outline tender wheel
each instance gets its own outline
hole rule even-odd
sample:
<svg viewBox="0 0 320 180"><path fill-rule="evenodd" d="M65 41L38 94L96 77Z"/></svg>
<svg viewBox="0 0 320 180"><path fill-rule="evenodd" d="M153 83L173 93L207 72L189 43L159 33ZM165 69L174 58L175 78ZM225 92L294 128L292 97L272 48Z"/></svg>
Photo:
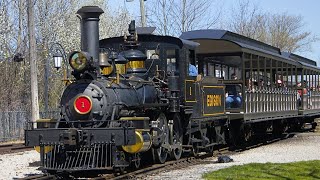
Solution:
<svg viewBox="0 0 320 180"><path fill-rule="evenodd" d="M243 135L243 139L245 143L249 143L252 139L252 135L253 135L252 131L251 126L250 124L243 124L242 129L243 127L242 131Z"/></svg>
<svg viewBox="0 0 320 180"><path fill-rule="evenodd" d="M214 155L214 146L211 146L206 149L206 150L209 155L212 156Z"/></svg>
<svg viewBox="0 0 320 180"><path fill-rule="evenodd" d="M181 124L181 119L179 114L175 114L173 118L174 125L173 126L173 140L172 145L177 148L175 148L172 150L171 155L175 160L177 160L181 158L182 152L182 148L183 134Z"/></svg>
<svg viewBox="0 0 320 180"><path fill-rule="evenodd" d="M158 121L158 124L159 130L160 128L162 132L164 137L162 144L168 144L169 142L169 129L166 117L163 113L160 113L156 121ZM166 149L161 146L159 148L153 149L152 149L155 161L155 162L160 163L165 163L166 159L167 159L168 153Z"/></svg>
<svg viewBox="0 0 320 180"><path fill-rule="evenodd" d="M282 120L280 121L274 121L273 124L274 129L273 130L273 135L276 137L280 137L285 133L288 131L288 127L287 122L286 120Z"/></svg>
<svg viewBox="0 0 320 180"><path fill-rule="evenodd" d="M207 127L207 131L206 136L207 137L209 138L210 144L212 144L216 142L218 140L216 140L217 138L216 137L218 136L217 133L215 129L215 127L214 127L211 125ZM214 152L215 146L211 145L213 146L210 146L206 148L206 152L211 156L213 156ZM221 133L223 131L222 127L218 133Z"/></svg>

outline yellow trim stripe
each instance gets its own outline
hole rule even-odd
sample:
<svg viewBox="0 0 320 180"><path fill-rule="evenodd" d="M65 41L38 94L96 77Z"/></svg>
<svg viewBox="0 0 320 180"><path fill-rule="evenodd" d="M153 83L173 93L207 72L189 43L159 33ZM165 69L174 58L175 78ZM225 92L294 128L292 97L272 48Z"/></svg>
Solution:
<svg viewBox="0 0 320 180"><path fill-rule="evenodd" d="M224 88L224 86L202 86L205 88Z"/></svg>
<svg viewBox="0 0 320 180"><path fill-rule="evenodd" d="M203 114L203 116L210 116L215 115L224 114L224 112L222 112L218 113L208 114Z"/></svg>
<svg viewBox="0 0 320 180"><path fill-rule="evenodd" d="M187 91L186 93L187 87L186 88L187 84L186 82L188 81L189 82L195 82L195 80L189 80L185 79L185 102L197 102L196 99L192 100L186 100L187 98ZM191 85L189 90L192 88ZM191 90L189 94L191 95Z"/></svg>

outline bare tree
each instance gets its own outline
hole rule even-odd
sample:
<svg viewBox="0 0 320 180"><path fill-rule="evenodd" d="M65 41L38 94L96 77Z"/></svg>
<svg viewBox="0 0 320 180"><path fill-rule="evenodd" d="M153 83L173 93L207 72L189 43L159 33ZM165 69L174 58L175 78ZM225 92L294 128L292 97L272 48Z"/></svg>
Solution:
<svg viewBox="0 0 320 180"><path fill-rule="evenodd" d="M171 13L168 13L173 11L173 4L174 0L159 0L155 2L155 3L156 4L150 3L154 5L154 9L153 7L151 11L150 9L151 17L148 17L148 19L152 25L156 27L158 32L163 35L167 35L172 34L173 30L173 25L174 21L172 19Z"/></svg>
<svg viewBox="0 0 320 180"><path fill-rule="evenodd" d="M265 13L259 10L258 6L250 3L248 0L240 0L237 8L233 8L231 17L228 29L234 32L263 42L279 48L283 51L294 52L298 52L309 51L312 49L310 47L312 43L317 41L319 39L317 37L313 36L311 32L304 30L305 24L302 17L298 16L290 15L286 13L278 14Z"/></svg>
<svg viewBox="0 0 320 180"><path fill-rule="evenodd" d="M212 28L218 21L220 17L221 11L217 10L214 1L208 0L196 0L198 1L190 0L158 0L150 3L153 7L148 7L150 15L148 19L151 25L156 26L159 34L179 36L183 32L191 30L200 29L205 29Z"/></svg>
<svg viewBox="0 0 320 180"><path fill-rule="evenodd" d="M305 24L302 17L298 16L289 15L286 13L281 14L274 14L269 16L268 22L268 26L269 38L267 42L273 46L277 47L284 51L293 52L297 52L310 51L312 43L318 40L310 31L304 31Z"/></svg>
<svg viewBox="0 0 320 180"><path fill-rule="evenodd" d="M120 9L114 12L108 9L108 3L104 0L71 0L67 1L63 0L50 1L46 0L38 0L33 3L35 12L36 40L36 47L34 51L37 53L37 71L39 90L39 101L40 111L44 106L44 71L46 59L50 60L51 65L53 64L52 58L52 54L49 54L49 49L52 44L56 42L61 43L67 53L76 49L80 49L80 35L79 20L76 16L76 12L82 5L97 5L104 9L105 13L101 16L100 27L100 38L122 35L124 31L126 31L130 16L127 11ZM27 11L26 0L0 0L0 77L0 87L0 111L25 110L30 110L26 108L31 106L30 73L30 66L29 62L30 58L26 52L29 48L28 43ZM59 99L64 86L61 80L63 71L57 71L51 66L51 75L49 79L49 106L52 108L57 108L59 103ZM25 58L24 62L17 63L13 62L13 58L16 53L21 53Z"/></svg>
<svg viewBox="0 0 320 180"><path fill-rule="evenodd" d="M261 41L265 42L267 39L266 35L267 35L266 29L267 23L267 16L266 14L261 12L256 4L252 4L247 0L242 0L244 1L239 0L238 3L237 7L232 7L231 13L231 17L229 21L230 22L226 28L234 32L245 36L251 38Z"/></svg>

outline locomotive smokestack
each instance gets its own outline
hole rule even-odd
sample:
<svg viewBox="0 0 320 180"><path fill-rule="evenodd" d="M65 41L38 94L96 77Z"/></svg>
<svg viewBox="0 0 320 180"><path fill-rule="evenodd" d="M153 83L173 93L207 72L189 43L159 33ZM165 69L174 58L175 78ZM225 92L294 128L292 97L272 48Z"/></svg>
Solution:
<svg viewBox="0 0 320 180"><path fill-rule="evenodd" d="M95 63L97 63L99 56L99 17L104 11L100 8L97 6L85 6L83 7L77 11L77 13L81 18L81 50L84 51L88 52L92 56Z"/></svg>

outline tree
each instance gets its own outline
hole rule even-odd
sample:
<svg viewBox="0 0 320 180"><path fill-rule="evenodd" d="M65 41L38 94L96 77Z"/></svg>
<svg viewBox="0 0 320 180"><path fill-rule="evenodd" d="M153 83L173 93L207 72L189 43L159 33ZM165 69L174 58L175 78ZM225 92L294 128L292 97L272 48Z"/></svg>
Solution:
<svg viewBox="0 0 320 180"><path fill-rule="evenodd" d="M242 0L244 1L239 1L238 8L233 8L231 17L229 25L227 26L231 31L268 44L279 48L281 51L296 52L310 51L312 49L310 47L312 43L317 41L319 39L317 37L313 36L311 32L304 30L305 24L302 17L300 16L289 15L288 13L273 14L260 11L258 6L250 4L248 0Z"/></svg>
<svg viewBox="0 0 320 180"><path fill-rule="evenodd" d="M299 16L288 15L286 12L282 14L276 14L270 15L268 21L268 25L267 30L268 28L269 36L268 43L271 45L279 48L283 51L292 52L300 52L307 51L311 50L311 44L317 41L317 38L309 31L304 31L305 23L303 23L303 17Z"/></svg>
<svg viewBox="0 0 320 180"><path fill-rule="evenodd" d="M228 29L234 32L245 36L254 39L265 42L266 40L267 42L267 34L266 25L268 20L267 18L267 14L261 12L256 4L250 4L248 0L244 0L246 1L239 1L237 7L232 7L230 19L226 29Z"/></svg>
<svg viewBox="0 0 320 180"><path fill-rule="evenodd" d="M24 107L31 107L29 103L23 100L28 99L23 95L30 94L30 84L26 85L24 81L25 77L30 75L25 73L25 70L28 69L29 64L24 62L20 64L14 62L13 59L14 55L19 52L19 53L26 54L26 49L27 35L26 28L27 24L26 7L26 1L20 0L14 0L10 1L6 0L0 0L0 42L0 76L2 77L0 80L0 86L3 88L0 88L0 110L12 110L12 106L18 109L23 106Z"/></svg>
<svg viewBox="0 0 320 180"><path fill-rule="evenodd" d="M114 12L110 10L107 1L103 0L97 0L93 1L85 0L69 0L71 1L59 0L52 1L44 0L33 1L35 21L35 27L36 49L33 51L37 53L37 71L39 90L39 100L40 112L43 107L44 103L44 71L46 58L49 58L52 65L52 54L49 54L49 47L55 42L61 43L67 53L73 50L80 49L80 33L79 20L76 16L76 12L81 6L88 5L98 5L106 12L101 16L100 25L100 38L104 38L121 35L127 30L130 17L125 9L120 9ZM28 44L27 7L27 0L0 0L0 77L0 87L0 111L29 110L28 107L31 107L30 71L30 59L27 52L29 48ZM49 79L49 106L53 109L58 107L61 94L64 86L61 80L63 70L58 72L52 67L51 72L52 76ZM25 58L24 62L17 63L13 62L13 58L16 53L21 53Z"/></svg>
<svg viewBox="0 0 320 180"><path fill-rule="evenodd" d="M208 0L196 0L198 1L190 0L155 0L147 4L154 6L147 9L151 9L150 11L150 16L147 18L151 25L156 27L159 34L165 35L169 35L178 36L183 32L198 29L205 29L212 28L218 21L220 17L221 12L214 8L214 1Z"/></svg>

